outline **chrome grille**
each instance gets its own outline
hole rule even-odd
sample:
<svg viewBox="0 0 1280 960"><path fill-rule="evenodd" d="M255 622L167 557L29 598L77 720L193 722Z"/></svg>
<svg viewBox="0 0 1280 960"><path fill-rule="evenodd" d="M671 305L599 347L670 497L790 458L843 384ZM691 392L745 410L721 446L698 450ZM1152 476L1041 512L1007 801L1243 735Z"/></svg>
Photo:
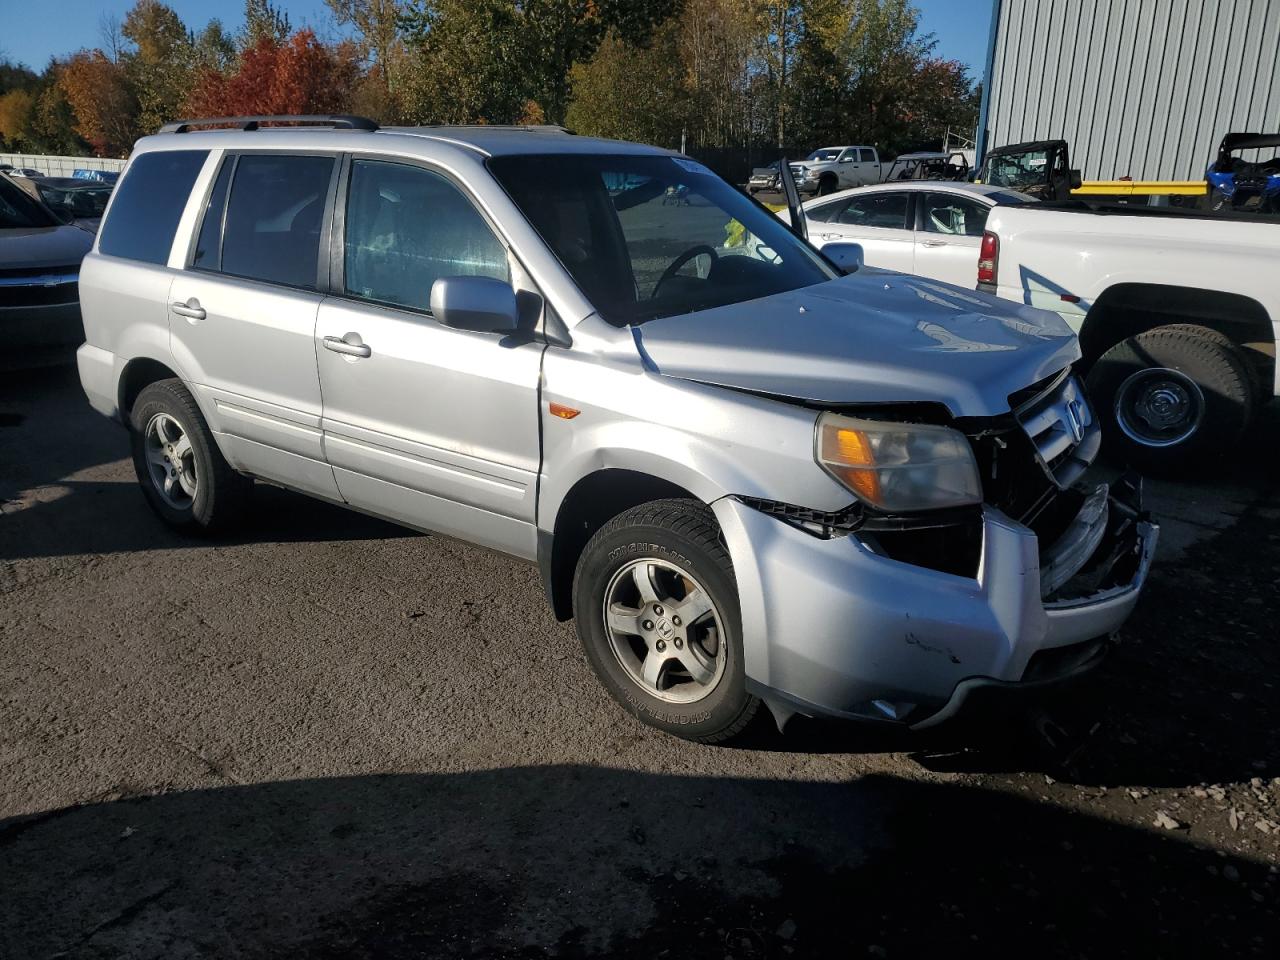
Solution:
<svg viewBox="0 0 1280 960"><path fill-rule="evenodd" d="M1100 442L1100 429L1077 378L1072 376L1068 368L1048 382L1044 388L1013 408L1015 416L1034 445L1039 462L1060 489L1066 489L1076 481L1096 456ZM1012 400L1022 399L1015 394Z"/></svg>

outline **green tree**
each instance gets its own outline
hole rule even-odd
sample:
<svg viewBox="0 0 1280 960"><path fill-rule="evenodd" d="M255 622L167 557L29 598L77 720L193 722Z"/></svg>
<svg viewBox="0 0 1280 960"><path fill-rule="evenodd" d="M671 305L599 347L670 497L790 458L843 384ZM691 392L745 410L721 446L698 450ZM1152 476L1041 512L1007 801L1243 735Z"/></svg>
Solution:
<svg viewBox="0 0 1280 960"><path fill-rule="evenodd" d="M238 45L241 51L255 48L260 40L267 38L278 44L286 41L293 30L287 13L267 0L245 0L244 15L245 22L239 37Z"/></svg>
<svg viewBox="0 0 1280 960"><path fill-rule="evenodd" d="M30 91L19 87L0 94L0 143L16 152L26 152L33 149L32 136L32 128L37 106L37 97Z"/></svg>
<svg viewBox="0 0 1280 960"><path fill-rule="evenodd" d="M574 96L567 110L567 123L577 132L590 135L637 141L678 148L687 118L688 97L684 85L684 72L680 48L680 24L673 20L657 29L648 45L638 46L626 42L615 29L609 32L591 61L573 66L570 77Z"/></svg>
<svg viewBox="0 0 1280 960"><path fill-rule="evenodd" d="M152 132L165 122L175 119L194 82L194 54L191 36L176 12L159 0L138 0L126 16L121 32L129 44L121 58L138 107L137 125L143 132Z"/></svg>

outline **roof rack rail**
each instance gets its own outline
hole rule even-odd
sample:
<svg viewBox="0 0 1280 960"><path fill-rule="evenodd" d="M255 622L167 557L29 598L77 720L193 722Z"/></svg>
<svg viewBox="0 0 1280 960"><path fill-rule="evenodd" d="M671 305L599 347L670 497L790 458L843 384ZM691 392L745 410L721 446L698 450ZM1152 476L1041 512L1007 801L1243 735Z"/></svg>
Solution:
<svg viewBox="0 0 1280 960"><path fill-rule="evenodd" d="M179 120L164 125L158 130L160 134L174 133L178 134L190 132L193 128L216 126L224 127L233 126L245 131L257 130L264 125L282 124L332 127L336 129L375 131L379 129L379 125L371 119L353 115L275 115L271 116L246 116Z"/></svg>

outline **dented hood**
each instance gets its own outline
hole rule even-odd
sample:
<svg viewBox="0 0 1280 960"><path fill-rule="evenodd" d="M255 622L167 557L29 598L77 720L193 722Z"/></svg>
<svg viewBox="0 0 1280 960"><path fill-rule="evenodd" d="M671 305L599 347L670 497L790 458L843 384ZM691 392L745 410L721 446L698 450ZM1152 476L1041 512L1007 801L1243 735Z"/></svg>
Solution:
<svg viewBox="0 0 1280 960"><path fill-rule="evenodd" d="M1074 333L1058 315L923 278L864 268L854 275L790 292L710 310L649 321L634 329L637 343L648 364L664 375L797 400L836 404L929 401L943 404L956 416L990 416L1009 411L1008 395L1060 370L1080 356Z"/></svg>

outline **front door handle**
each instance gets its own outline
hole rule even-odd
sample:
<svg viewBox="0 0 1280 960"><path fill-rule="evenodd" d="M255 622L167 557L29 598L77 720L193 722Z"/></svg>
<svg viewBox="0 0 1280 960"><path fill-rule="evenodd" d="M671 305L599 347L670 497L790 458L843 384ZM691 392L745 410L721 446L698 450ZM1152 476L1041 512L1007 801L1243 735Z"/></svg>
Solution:
<svg viewBox="0 0 1280 960"><path fill-rule="evenodd" d="M195 298L190 298L186 301L176 301L170 304L171 311L175 314L193 320L202 320L206 318L206 312L200 305L199 301Z"/></svg>
<svg viewBox="0 0 1280 960"><path fill-rule="evenodd" d="M939 239L927 239L921 242L925 247L940 247L949 245L948 241Z"/></svg>
<svg viewBox="0 0 1280 960"><path fill-rule="evenodd" d="M842 235L835 233L824 233L820 235L820 239L827 240L836 240L841 239Z"/></svg>
<svg viewBox="0 0 1280 960"><path fill-rule="evenodd" d="M323 337L323 344L326 349L342 354L362 358L367 358L372 354L369 346L363 343L359 333L349 332L342 337L328 336Z"/></svg>

